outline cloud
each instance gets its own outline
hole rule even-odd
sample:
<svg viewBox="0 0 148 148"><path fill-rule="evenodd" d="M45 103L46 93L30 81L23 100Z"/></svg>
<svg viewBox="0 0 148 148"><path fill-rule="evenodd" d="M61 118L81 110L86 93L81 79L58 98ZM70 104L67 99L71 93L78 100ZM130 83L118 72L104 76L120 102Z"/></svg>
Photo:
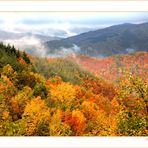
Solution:
<svg viewBox="0 0 148 148"><path fill-rule="evenodd" d="M80 47L76 46L78 45L73 44L73 47L69 48L65 48L61 47L60 49L56 49L52 50L48 49L49 50L45 49L46 51L46 57L64 57L71 56L75 57L75 55L81 51Z"/></svg>
<svg viewBox="0 0 148 148"><path fill-rule="evenodd" d="M52 12L48 13L41 13L37 12L31 13L24 13L22 12L18 13L14 13L10 12L6 13L2 12L4 13L0 13L0 30L3 30L11 32L18 32L22 33L27 32L37 33L50 36L67 37L75 35L92 30L93 30L109 26L116 24L127 23L135 23L144 22L148 21L148 17L147 12L139 12L141 13L135 12L117 12L119 13L113 12L103 12L95 13L84 12L86 13L71 12L65 13L67 12L60 13L56 13Z"/></svg>
<svg viewBox="0 0 148 148"><path fill-rule="evenodd" d="M135 49L131 48L126 48L126 50L128 53L132 53L136 51Z"/></svg>
<svg viewBox="0 0 148 148"><path fill-rule="evenodd" d="M4 43L7 44L13 45L18 49L22 51L25 51L30 54L42 57L63 57L72 56L74 57L77 52L78 54L81 50L80 47L76 46L78 45L73 44L73 47L69 48L62 48L58 49L50 50L45 47L43 41L38 38L32 35L33 36L28 36L22 37L19 39L13 39L3 40Z"/></svg>
<svg viewBox="0 0 148 148"><path fill-rule="evenodd" d="M40 24L32 25L34 24L28 25L26 25L21 23L17 23L17 24L5 22L0 25L1 30L7 31L8 32L23 33L32 32L30 33L40 34L48 36L53 36L64 37L68 37L74 35L76 35L76 33L71 31L70 30L72 26L72 25L65 23L67 24Z"/></svg>
<svg viewBox="0 0 148 148"><path fill-rule="evenodd" d="M37 25L32 24L28 24L16 23L17 24L7 21L9 22L2 23L0 26L1 29L8 32L23 33L29 32L33 33L40 34L48 36L55 36L63 38L76 35L85 32L101 28L112 25L113 24L96 25L80 24L76 24L74 25L69 23L57 24L59 23L45 24L35 24Z"/></svg>
<svg viewBox="0 0 148 148"><path fill-rule="evenodd" d="M142 23L148 21L148 12L142 12L138 13L132 12L128 13L128 12L121 12L115 13L117 12L113 12L105 13L107 12L91 13L87 12L83 13L73 12L75 13L56 13L52 12L48 13L41 13L37 12L31 13L12 13L10 12L6 13L2 13L1 11L0 16L0 30L3 30L9 32L22 33L26 33L30 32L31 33L54 37L55 36L59 37L64 38L86 32L103 28L117 24L128 23ZM46 48L40 39L32 35L27 36L16 39L12 39L9 38L3 42L8 43L14 45L21 50L24 50L31 54L32 54L44 57L45 56L59 57L63 57L71 55L75 56L75 53L81 52L81 50L77 45L73 45L73 47L71 48L63 48L52 51L47 50ZM127 49L127 52L133 52L133 49Z"/></svg>
<svg viewBox="0 0 148 148"><path fill-rule="evenodd" d="M19 39L6 40L2 41L7 44L10 43L8 44L13 45L20 50L25 51L31 54L36 55L43 57L46 56L46 49L41 41L42 40L38 40L40 39L33 37L35 36L29 36L31 37L25 36L27 37L23 37Z"/></svg>

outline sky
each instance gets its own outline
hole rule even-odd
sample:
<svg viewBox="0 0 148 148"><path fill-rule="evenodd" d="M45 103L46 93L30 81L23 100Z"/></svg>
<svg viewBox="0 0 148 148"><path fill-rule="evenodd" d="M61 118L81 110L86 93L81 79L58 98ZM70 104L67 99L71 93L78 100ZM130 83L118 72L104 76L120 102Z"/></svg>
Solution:
<svg viewBox="0 0 148 148"><path fill-rule="evenodd" d="M28 32L50 36L67 37L79 34L85 32L93 30L95 30L118 24L127 23L139 23L148 22L148 12L136 12L138 13L132 12L80 12L31 12L13 12L15 13L10 12L4 13L6 12L1 12L0 15L0 30L11 32L24 33Z"/></svg>

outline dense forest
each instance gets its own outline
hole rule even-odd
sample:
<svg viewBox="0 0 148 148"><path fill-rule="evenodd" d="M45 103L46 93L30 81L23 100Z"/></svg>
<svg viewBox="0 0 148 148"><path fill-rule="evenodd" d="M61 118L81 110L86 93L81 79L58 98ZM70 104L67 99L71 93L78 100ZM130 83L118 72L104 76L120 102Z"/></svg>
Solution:
<svg viewBox="0 0 148 148"><path fill-rule="evenodd" d="M98 71L97 75L85 68L84 63L80 64L71 58L43 58L30 56L24 52L17 50L14 46L6 45L0 42L0 135L3 136L148 136L148 80L144 78L139 72L133 73L134 68L127 68L121 69L122 73L116 77L116 81L101 76Z"/></svg>
<svg viewBox="0 0 148 148"><path fill-rule="evenodd" d="M75 57L74 57L76 61L82 65L87 69L100 77L107 79L111 81L117 81L119 77L127 72L127 71L133 74L139 75L141 77L146 80L148 80L148 77L146 77L148 74L148 52L134 52L136 53L124 54L116 55L104 58L94 58L89 56L79 55Z"/></svg>

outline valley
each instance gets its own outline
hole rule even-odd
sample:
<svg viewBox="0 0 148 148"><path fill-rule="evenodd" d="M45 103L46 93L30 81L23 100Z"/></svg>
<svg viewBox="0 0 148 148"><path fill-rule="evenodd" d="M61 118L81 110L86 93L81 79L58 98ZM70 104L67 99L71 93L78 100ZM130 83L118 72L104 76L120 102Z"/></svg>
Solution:
<svg viewBox="0 0 148 148"><path fill-rule="evenodd" d="M18 34L5 32L0 32L0 118L0 136L148 136L148 48L148 23L136 24L131 24L127 24L116 25L94 31L87 32L77 35L65 38L45 36L31 33Z"/></svg>

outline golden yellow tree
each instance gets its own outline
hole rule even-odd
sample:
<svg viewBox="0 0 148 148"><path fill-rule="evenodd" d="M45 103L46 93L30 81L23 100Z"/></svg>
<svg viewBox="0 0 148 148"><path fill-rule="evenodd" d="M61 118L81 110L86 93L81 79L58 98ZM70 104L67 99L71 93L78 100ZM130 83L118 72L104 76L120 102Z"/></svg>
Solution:
<svg viewBox="0 0 148 148"><path fill-rule="evenodd" d="M70 106L73 105L73 102L75 98L76 94L76 90L74 86L72 84L63 82L61 84L57 85L56 86L51 88L51 99L52 99L57 103L57 107L60 107L65 110L72 107Z"/></svg>
<svg viewBox="0 0 148 148"><path fill-rule="evenodd" d="M24 115L23 113L23 118L26 122L26 134L29 135L39 135L38 130L39 132L39 127L44 124L45 127L49 124L50 116L49 108L46 105L44 101L39 97L37 97L33 99L28 103L27 104L25 108ZM46 130L48 130L47 128Z"/></svg>
<svg viewBox="0 0 148 148"><path fill-rule="evenodd" d="M53 115L51 118L51 122L49 124L50 131L49 135L52 136L71 136L73 134L70 126L67 124L63 122L62 121L62 112L61 110L57 110Z"/></svg>

